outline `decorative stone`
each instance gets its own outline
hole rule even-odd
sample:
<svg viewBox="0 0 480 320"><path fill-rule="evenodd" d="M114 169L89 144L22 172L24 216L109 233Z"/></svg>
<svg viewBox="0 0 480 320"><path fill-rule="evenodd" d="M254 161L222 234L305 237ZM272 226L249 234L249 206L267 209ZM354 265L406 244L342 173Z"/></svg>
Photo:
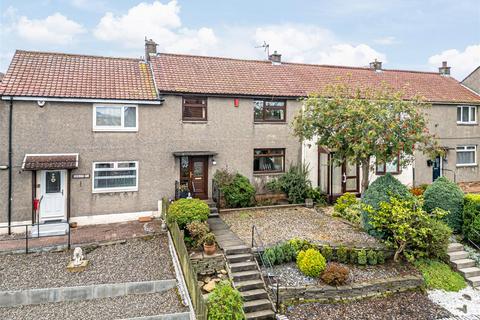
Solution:
<svg viewBox="0 0 480 320"><path fill-rule="evenodd" d="M138 221L142 223L149 222L151 222L153 220L152 216L142 216L138 218Z"/></svg>
<svg viewBox="0 0 480 320"><path fill-rule="evenodd" d="M224 275L227 275L227 271L225 269L221 269L223 270L220 270L220 273Z"/></svg>
<svg viewBox="0 0 480 320"><path fill-rule="evenodd" d="M204 284L206 284L202 281L198 281L198 285L199 287L203 287Z"/></svg>
<svg viewBox="0 0 480 320"><path fill-rule="evenodd" d="M205 291L210 293L211 292L215 289L216 283L215 281L211 280L211 281L207 283L207 284L203 286L203 290L205 290Z"/></svg>
<svg viewBox="0 0 480 320"><path fill-rule="evenodd" d="M67 266L67 271L72 272L83 272L89 264L89 260L81 260L83 261L79 264L81 265L75 265L73 261L69 262L69 263Z"/></svg>
<svg viewBox="0 0 480 320"><path fill-rule="evenodd" d="M210 282L212 280L211 277L206 277L206 279L205 277L203 281L206 283Z"/></svg>

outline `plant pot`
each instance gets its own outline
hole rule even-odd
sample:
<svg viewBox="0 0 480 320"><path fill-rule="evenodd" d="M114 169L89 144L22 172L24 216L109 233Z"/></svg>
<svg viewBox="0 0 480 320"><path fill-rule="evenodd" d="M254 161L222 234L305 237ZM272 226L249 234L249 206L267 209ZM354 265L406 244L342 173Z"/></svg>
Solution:
<svg viewBox="0 0 480 320"><path fill-rule="evenodd" d="M305 200L305 204L307 208L313 208L314 204L313 199L309 198L306 198Z"/></svg>
<svg viewBox="0 0 480 320"><path fill-rule="evenodd" d="M211 245L208 245L204 243L203 245L204 251L206 255L213 255L216 251L216 245L215 243Z"/></svg>
<svg viewBox="0 0 480 320"><path fill-rule="evenodd" d="M77 228L78 225L77 222L70 222L70 227L73 228Z"/></svg>

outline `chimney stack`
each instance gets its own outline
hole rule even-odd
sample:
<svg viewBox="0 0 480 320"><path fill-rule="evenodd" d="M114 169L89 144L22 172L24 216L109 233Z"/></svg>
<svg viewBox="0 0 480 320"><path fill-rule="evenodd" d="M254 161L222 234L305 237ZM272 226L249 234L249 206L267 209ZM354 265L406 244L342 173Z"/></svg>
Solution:
<svg viewBox="0 0 480 320"><path fill-rule="evenodd" d="M381 61L377 61L377 59L373 60L375 61L369 63L370 68L374 70L375 71L381 71L382 69L382 63Z"/></svg>
<svg viewBox="0 0 480 320"><path fill-rule="evenodd" d="M145 59L146 61L150 61L150 55L156 55L157 53L157 48L155 48L159 45L155 43L152 39L148 40L145 37Z"/></svg>
<svg viewBox="0 0 480 320"><path fill-rule="evenodd" d="M273 63L271 64L277 65L281 64L281 54L277 53L277 51L274 51L274 53L270 55L269 55L268 59Z"/></svg>
<svg viewBox="0 0 480 320"><path fill-rule="evenodd" d="M443 61L441 67L439 67L439 72L441 75L448 76L450 75L450 68L452 67L448 66L447 65L447 61Z"/></svg>

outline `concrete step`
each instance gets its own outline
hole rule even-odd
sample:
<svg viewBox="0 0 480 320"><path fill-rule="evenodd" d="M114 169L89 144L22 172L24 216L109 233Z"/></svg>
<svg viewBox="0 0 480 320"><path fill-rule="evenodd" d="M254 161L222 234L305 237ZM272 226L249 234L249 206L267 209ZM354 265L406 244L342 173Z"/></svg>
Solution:
<svg viewBox="0 0 480 320"><path fill-rule="evenodd" d="M480 268L476 267L471 267L467 268L463 268L458 270L461 274L463 274L465 278L470 278L480 276Z"/></svg>
<svg viewBox="0 0 480 320"><path fill-rule="evenodd" d="M233 273L244 271L255 270L257 270L257 265L255 262L251 261L247 261L245 262L241 262L233 263L229 264L230 268L230 269L232 272Z"/></svg>
<svg viewBox="0 0 480 320"><path fill-rule="evenodd" d="M210 213L218 213L218 208L216 207L210 207Z"/></svg>
<svg viewBox="0 0 480 320"><path fill-rule="evenodd" d="M235 283L235 287L241 292L243 292L256 289L264 289L264 282L260 279L258 277L258 279L242 281L236 281Z"/></svg>
<svg viewBox="0 0 480 320"><path fill-rule="evenodd" d="M452 262L454 261L468 258L468 252L464 251L458 251L456 252L447 253L449 257Z"/></svg>
<svg viewBox="0 0 480 320"><path fill-rule="evenodd" d="M47 223L33 226L31 229L31 236L35 238L35 237L54 236L60 236L68 234L68 225L65 223L57 223L53 222L51 223Z"/></svg>
<svg viewBox="0 0 480 320"><path fill-rule="evenodd" d="M451 243L448 245L447 252L449 253L451 252L462 251L464 250L464 246L462 244L458 243Z"/></svg>
<svg viewBox="0 0 480 320"><path fill-rule="evenodd" d="M209 216L211 218L218 218L219 216L219 214L217 213L210 213Z"/></svg>
<svg viewBox="0 0 480 320"><path fill-rule="evenodd" d="M251 280L260 279L260 272L257 270L251 270L247 271L244 271L240 272L232 273L232 277L234 282L240 281L244 281Z"/></svg>
<svg viewBox="0 0 480 320"><path fill-rule="evenodd" d="M241 253L243 254L239 254L227 255L226 258L229 263L233 263L249 261L253 261L253 257L252 254L248 253Z"/></svg>
<svg viewBox="0 0 480 320"><path fill-rule="evenodd" d="M245 314L246 318L247 319L258 320L275 319L275 315L273 311L271 310L264 310L260 311L247 313Z"/></svg>
<svg viewBox="0 0 480 320"><path fill-rule="evenodd" d="M243 245L235 245L237 246L232 246L224 247L225 254L228 255L238 254L245 253L251 253L251 248L247 246Z"/></svg>
<svg viewBox="0 0 480 320"><path fill-rule="evenodd" d="M248 301L262 299L268 299L268 295L265 289L253 289L255 290L250 290L241 292L242 297L244 301Z"/></svg>
<svg viewBox="0 0 480 320"><path fill-rule="evenodd" d="M472 286L472 287L476 288L480 288L480 276L476 276L474 277L470 277L466 279Z"/></svg>
<svg viewBox="0 0 480 320"><path fill-rule="evenodd" d="M471 259L459 259L461 260L456 260L451 263L457 268L455 269L461 269L465 268L474 267L475 265L475 261Z"/></svg>
<svg viewBox="0 0 480 320"><path fill-rule="evenodd" d="M264 310L271 310L272 306L270 300L266 299L259 299L261 300L256 300L248 301L244 302L244 304L243 308L246 313L249 312L254 312Z"/></svg>

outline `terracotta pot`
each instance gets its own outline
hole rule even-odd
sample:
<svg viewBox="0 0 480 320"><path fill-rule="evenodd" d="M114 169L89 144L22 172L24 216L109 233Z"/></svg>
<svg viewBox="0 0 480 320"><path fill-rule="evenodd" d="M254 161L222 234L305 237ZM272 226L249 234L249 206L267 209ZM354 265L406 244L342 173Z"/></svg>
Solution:
<svg viewBox="0 0 480 320"><path fill-rule="evenodd" d="M216 245L215 243L211 245L208 245L204 243L203 245L204 251L206 255L213 255L216 251Z"/></svg>

